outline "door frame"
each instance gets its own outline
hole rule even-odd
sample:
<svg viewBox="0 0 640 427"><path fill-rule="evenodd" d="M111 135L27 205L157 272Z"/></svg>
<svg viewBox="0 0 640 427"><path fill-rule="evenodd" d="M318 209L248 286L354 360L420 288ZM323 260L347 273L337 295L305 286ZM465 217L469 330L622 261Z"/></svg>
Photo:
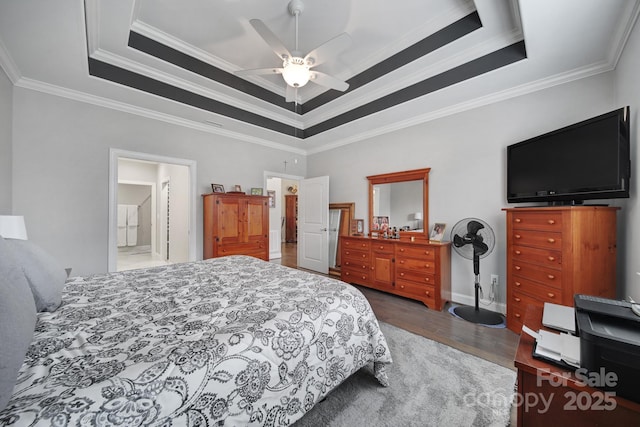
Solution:
<svg viewBox="0 0 640 427"><path fill-rule="evenodd" d="M263 188L267 189L267 182L269 178L277 178L301 181L299 180L306 179L302 176L294 175L284 173L268 171L264 171L263 176ZM281 228L280 219L278 219L278 226L280 230ZM270 222L269 227L270 231L272 225ZM282 240L280 235L280 244ZM281 199L282 198L280 193L279 195ZM278 203L280 201L275 201Z"/></svg>
<svg viewBox="0 0 640 427"><path fill-rule="evenodd" d="M146 153L110 148L109 155L108 226L108 271L113 272L117 270L117 198L118 172L118 159L122 157L130 159L185 166L189 169L189 197L188 252L188 257L189 261L196 261L196 233L194 232L196 227L196 170L197 162L193 160L169 157Z"/></svg>

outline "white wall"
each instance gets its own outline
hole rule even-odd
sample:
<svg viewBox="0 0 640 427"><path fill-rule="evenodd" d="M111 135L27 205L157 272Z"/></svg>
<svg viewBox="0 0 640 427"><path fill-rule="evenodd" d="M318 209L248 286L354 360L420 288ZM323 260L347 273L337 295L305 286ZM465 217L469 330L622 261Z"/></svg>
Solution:
<svg viewBox="0 0 640 427"><path fill-rule="evenodd" d="M640 81L638 77L640 73L640 25L636 25L626 45L615 73L616 100L619 106L630 105L631 127L631 176L630 189L631 197L623 203L623 208L619 214L619 223L618 230L619 298L630 296L636 301L640 301L640 276L635 273L640 271L640 202L638 197L640 188L640 150L638 150L638 140L640 133Z"/></svg>
<svg viewBox="0 0 640 427"><path fill-rule="evenodd" d="M612 73L607 73L468 111L328 151L308 156L308 176L329 175L332 185L330 201L354 201L356 205L355 218L368 218L368 184L365 176L390 172L431 167L429 218L424 220L425 226L434 222L443 222L447 224L446 236L455 223L467 217L478 217L488 222L495 231L497 241L495 250L481 262L481 274L487 297L490 274L498 273L500 277L499 303L505 302L506 261L505 214L500 210L507 206L505 194L506 146L520 141L608 111L615 108ZM464 303L473 303L473 271L471 262L452 253L452 289L454 301Z"/></svg>
<svg viewBox="0 0 640 427"><path fill-rule="evenodd" d="M243 188L263 187L264 171L284 171L284 161L293 158L290 153L130 114L17 87L13 91L13 212L25 215L30 239L57 257L65 267L73 267L74 274L81 275L104 272L108 269L108 186L110 148L153 154L197 161L196 189L201 193L211 193L211 183L221 183L227 188L239 183ZM197 258L202 258L202 201L198 196L196 207ZM306 176L306 159L299 155L297 164L287 164L287 173Z"/></svg>
<svg viewBox="0 0 640 427"><path fill-rule="evenodd" d="M0 215L5 214L12 214L12 146L11 142L12 130L12 99L13 87L11 82L0 66Z"/></svg>

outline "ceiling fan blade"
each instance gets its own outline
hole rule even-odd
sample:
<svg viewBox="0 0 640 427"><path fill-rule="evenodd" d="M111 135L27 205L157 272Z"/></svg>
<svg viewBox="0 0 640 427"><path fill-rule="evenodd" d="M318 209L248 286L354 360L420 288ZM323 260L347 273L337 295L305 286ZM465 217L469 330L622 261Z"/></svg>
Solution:
<svg viewBox="0 0 640 427"><path fill-rule="evenodd" d="M285 101L288 102L294 102L296 99L297 89L287 84L286 87Z"/></svg>
<svg viewBox="0 0 640 427"><path fill-rule="evenodd" d="M234 72L235 75L242 76L259 75L278 74L282 74L283 68L263 68L259 69L255 69L239 70Z"/></svg>
<svg viewBox="0 0 640 427"><path fill-rule="evenodd" d="M261 20L257 19L251 19L250 23L256 31L271 48L282 61L286 57L292 57L288 50L280 40Z"/></svg>
<svg viewBox="0 0 640 427"><path fill-rule="evenodd" d="M310 80L319 85L333 89L343 92L349 88L349 84L334 77L328 75L324 73L313 70L311 73L311 78Z"/></svg>
<svg viewBox="0 0 640 427"><path fill-rule="evenodd" d="M346 33L342 33L314 49L305 56L304 61L310 66L315 66L335 57L339 53L349 47L352 41L350 36Z"/></svg>

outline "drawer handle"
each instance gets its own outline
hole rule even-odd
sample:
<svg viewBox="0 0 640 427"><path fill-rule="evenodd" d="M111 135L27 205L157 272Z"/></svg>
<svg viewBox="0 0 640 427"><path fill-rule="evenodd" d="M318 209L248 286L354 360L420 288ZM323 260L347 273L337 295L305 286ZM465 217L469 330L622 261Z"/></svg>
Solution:
<svg viewBox="0 0 640 427"><path fill-rule="evenodd" d="M521 282L516 281L515 284L516 287L520 287L521 286Z"/></svg>
<svg viewBox="0 0 640 427"><path fill-rule="evenodd" d="M522 222L523 221L519 218L515 218L515 222L518 223Z"/></svg>
<svg viewBox="0 0 640 427"><path fill-rule="evenodd" d="M400 276L403 277L404 277L405 274L404 273L400 273Z"/></svg>
<svg viewBox="0 0 640 427"><path fill-rule="evenodd" d="M364 254L363 253L362 258L366 258L366 256L368 255Z"/></svg>
<svg viewBox="0 0 640 427"><path fill-rule="evenodd" d="M345 272L345 275L348 276L351 274L349 272Z"/></svg>
<svg viewBox="0 0 640 427"><path fill-rule="evenodd" d="M400 264L404 264L405 262L406 261L402 260L401 259Z"/></svg>
<svg viewBox="0 0 640 427"><path fill-rule="evenodd" d="M551 274L550 274L546 276L549 277L547 278L551 280L555 279L555 276Z"/></svg>
<svg viewBox="0 0 640 427"><path fill-rule="evenodd" d="M521 237L521 235L517 234L514 236L516 239L520 239Z"/></svg>
<svg viewBox="0 0 640 427"><path fill-rule="evenodd" d="M428 255L426 256L430 255L430 251L425 251L425 255Z"/></svg>
<svg viewBox="0 0 640 427"><path fill-rule="evenodd" d="M404 285L400 285L400 288L403 289L406 287Z"/></svg>
<svg viewBox="0 0 640 427"><path fill-rule="evenodd" d="M363 275L361 278L363 280L367 279L365 278L367 277Z"/></svg>
<svg viewBox="0 0 640 427"><path fill-rule="evenodd" d="M555 294L553 293L549 293L547 294L549 298L555 298Z"/></svg>
<svg viewBox="0 0 640 427"><path fill-rule="evenodd" d="M549 238L546 240L550 243L555 243L555 239L553 238Z"/></svg>
<svg viewBox="0 0 640 427"><path fill-rule="evenodd" d="M551 219L547 221L549 225L553 225L555 224L555 220Z"/></svg>
<svg viewBox="0 0 640 427"><path fill-rule="evenodd" d="M520 302L522 300L520 298L516 297L514 297L514 299L516 302Z"/></svg>
<svg viewBox="0 0 640 427"><path fill-rule="evenodd" d="M428 296L430 296L430 291L425 291L425 294Z"/></svg>
<svg viewBox="0 0 640 427"><path fill-rule="evenodd" d="M366 244L364 243L360 245L364 248L365 246L366 248Z"/></svg>
<svg viewBox="0 0 640 427"><path fill-rule="evenodd" d="M517 271L521 270L521 267L516 265L515 267L514 265L515 270L519 270Z"/></svg>
<svg viewBox="0 0 640 427"><path fill-rule="evenodd" d="M430 278L426 277L425 280L426 282L430 282Z"/></svg>
<svg viewBox="0 0 640 427"><path fill-rule="evenodd" d="M551 256L550 257L549 255L548 260L552 262L555 261L555 257Z"/></svg>
<svg viewBox="0 0 640 427"><path fill-rule="evenodd" d="M428 263L426 263L425 266L425 268L430 268L430 264Z"/></svg>
<svg viewBox="0 0 640 427"><path fill-rule="evenodd" d="M514 317L519 318L522 316L518 313L516 313L515 312Z"/></svg>
<svg viewBox="0 0 640 427"><path fill-rule="evenodd" d="M404 248L400 248L400 252L404 252L405 251Z"/></svg>
<svg viewBox="0 0 640 427"><path fill-rule="evenodd" d="M515 253L517 255L521 255L521 251L520 250L516 250Z"/></svg>

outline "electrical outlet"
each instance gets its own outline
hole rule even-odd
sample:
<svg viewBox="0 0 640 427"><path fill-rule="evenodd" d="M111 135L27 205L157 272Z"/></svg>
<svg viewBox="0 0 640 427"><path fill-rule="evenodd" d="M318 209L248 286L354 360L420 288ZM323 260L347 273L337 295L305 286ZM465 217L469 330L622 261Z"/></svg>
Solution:
<svg viewBox="0 0 640 427"><path fill-rule="evenodd" d="M495 274L492 274L491 277L491 286L493 287L497 287L499 283L499 276Z"/></svg>

